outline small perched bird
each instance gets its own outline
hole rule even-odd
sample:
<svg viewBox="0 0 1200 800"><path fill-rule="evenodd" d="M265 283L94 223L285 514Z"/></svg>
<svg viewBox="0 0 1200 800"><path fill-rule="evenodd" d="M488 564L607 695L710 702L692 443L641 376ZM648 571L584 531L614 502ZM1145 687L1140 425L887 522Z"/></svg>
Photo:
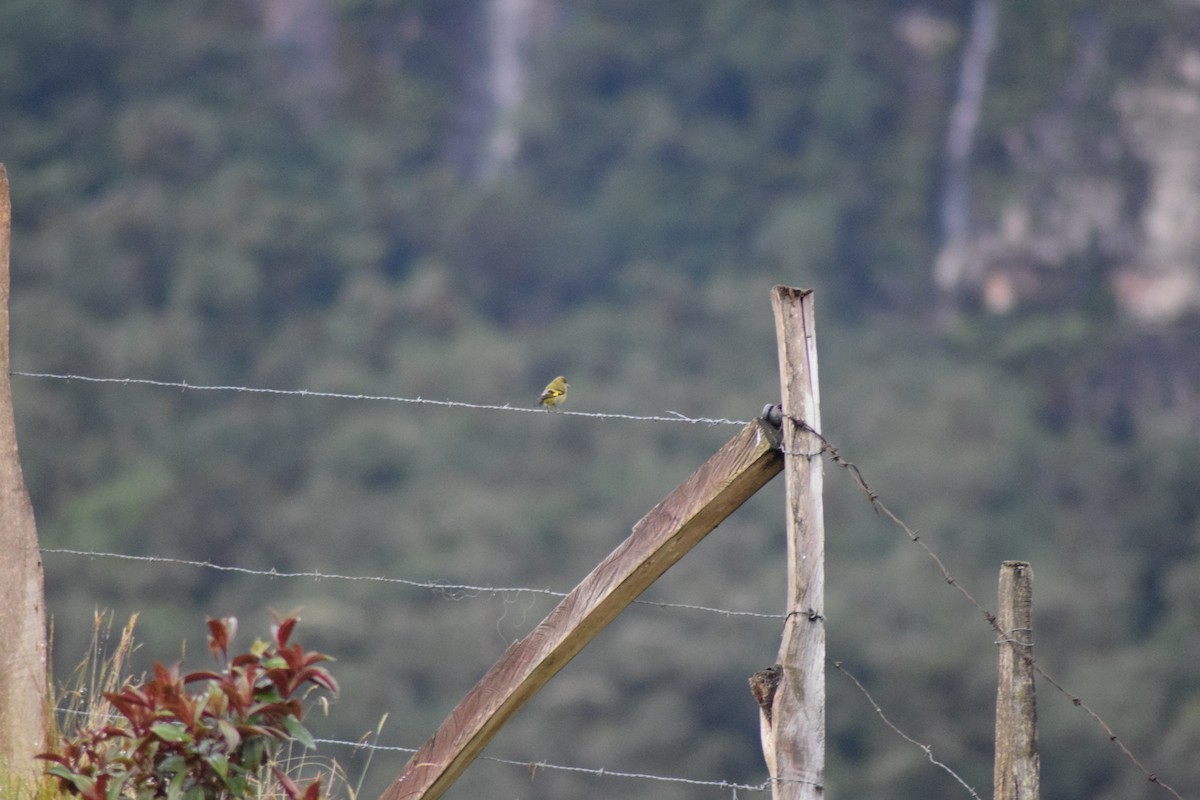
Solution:
<svg viewBox="0 0 1200 800"><path fill-rule="evenodd" d="M564 376L558 376L546 386L538 400L539 405L543 406L550 410L556 410L566 401L568 392L570 385L566 380Z"/></svg>

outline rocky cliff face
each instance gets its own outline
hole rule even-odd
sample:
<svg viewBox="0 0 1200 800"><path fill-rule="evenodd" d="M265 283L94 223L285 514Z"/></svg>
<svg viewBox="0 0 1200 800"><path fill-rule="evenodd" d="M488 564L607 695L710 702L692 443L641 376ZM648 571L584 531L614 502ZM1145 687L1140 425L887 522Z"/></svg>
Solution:
<svg viewBox="0 0 1200 800"><path fill-rule="evenodd" d="M1200 306L1200 41L1172 35L1166 42L1159 73L1124 85L1113 100L1121 118L1121 140L1146 167L1147 193L1136 219L1138 242L1128 260L1113 274L1113 287L1121 307L1138 318L1150 321L1171 321Z"/></svg>
<svg viewBox="0 0 1200 800"><path fill-rule="evenodd" d="M956 297L975 297L987 309L1002 314L1025 304L1080 291L1081 285L1103 276L1120 312L1141 323L1172 323L1200 308L1200 37L1185 27L1162 35L1136 75L1114 75L1111 67L1118 44L1103 22L1093 19L1074 28L1074 57L1047 109L1026 122L999 133L1003 167L985 183L1007 187L996 196L982 197L980 179L973 183L971 233L964 243L947 240L939 259L941 289Z"/></svg>

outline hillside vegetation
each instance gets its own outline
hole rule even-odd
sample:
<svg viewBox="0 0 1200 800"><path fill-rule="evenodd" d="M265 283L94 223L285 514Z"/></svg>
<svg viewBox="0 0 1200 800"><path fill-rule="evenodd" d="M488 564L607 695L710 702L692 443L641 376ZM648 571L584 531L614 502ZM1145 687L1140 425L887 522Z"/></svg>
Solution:
<svg viewBox="0 0 1200 800"><path fill-rule="evenodd" d="M945 280L947 141L976 3L531 0L523 17L504 19L505 4L444 0L205 0L191 3L10 0L0 6L0 149L14 192L12 367L17 371L532 406L546 380L564 373L572 385L566 410L749 419L780 392L768 287L779 283L816 289L825 434L987 606L1003 559L1034 563L1036 656L1097 710L1153 771L1184 794L1200 792L1200 633L1200 326L1196 311L1200 142L1199 10L1180 1L1002 2L966 170L969 232L953 282ZM736 428L15 376L18 435L43 547L189 560L254 569L567 591ZM310 726L318 737L353 741L389 715L378 742L415 749L499 654L549 612L555 598L521 592L435 591L400 583L281 577L51 552L44 557L59 673L80 661L96 607L140 614L144 661L168 661L205 615L242 617L249 626L298 608L312 646L335 656L342 697ZM494 740L489 756L620 771L759 784L765 776L748 676L775 660L780 622L638 604L581 654ZM827 464L828 651L863 681L892 720L988 795L996 636L839 468ZM782 485L770 485L662 579L650 600L779 613L785 590ZM837 797L952 798L964 790L890 730L846 679L828 675L828 786ZM1062 800L1162 797L1069 700L1041 685L1043 794ZM479 761L447 797L721 797L729 790L571 774ZM387 751L374 757L361 796L373 798L408 756ZM353 773L363 756L322 744Z"/></svg>

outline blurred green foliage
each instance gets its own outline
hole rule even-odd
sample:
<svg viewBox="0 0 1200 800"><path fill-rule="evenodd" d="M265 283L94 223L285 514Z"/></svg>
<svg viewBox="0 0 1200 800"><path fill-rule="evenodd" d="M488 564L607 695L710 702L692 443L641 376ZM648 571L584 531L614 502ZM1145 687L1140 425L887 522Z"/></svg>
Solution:
<svg viewBox="0 0 1200 800"><path fill-rule="evenodd" d="M492 181L480 180L488 19L484 5L457 0L329 2L336 87L308 86L280 46L264 37L257 4L12 0L0 6L0 142L13 190L13 368L532 406L547 379L564 372L572 383L570 410L749 418L778 394L768 288L777 282L817 289L825 433L988 606L1001 559L1034 561L1038 656L1181 792L1196 791L1196 570L1200 512L1195 422L1195 320L1151 332L1114 319L1102 260L1072 265L1063 289L1010 316L936 315L931 279L942 149L970 3L821 2L544 2L530 51L517 161ZM722 443L733 429L15 378L21 453L45 545L184 558L256 568L568 590L624 537L633 523ZM315 644L338 657L344 695L320 735L354 740L390 713L381 741L415 748L512 639L526 634L551 605L527 594L449 596L385 583L279 579L51 554L45 559L57 659L72 665L87 642L93 606L142 611L142 635L158 654L197 613L246 616L301 607ZM517 716L488 752L517 759L756 783L765 777L746 677L775 659L778 624L636 605ZM827 466L829 652L864 680L893 720L985 792L990 775L994 636L902 535L874 516L846 474ZM1112 87L1139 74L1166 29L1194 16L1171 3L1049 1L1005 4L979 139L975 192L989 210L1017 184L1005 137L1054 104L1079 25L1098 18L1108 29L1108 55L1074 114L1102 129ZM655 586L654 599L775 612L784 593L782 489L769 486ZM961 797L961 788L883 726L847 680L829 674L829 787L844 796ZM1044 789L1058 798L1150 797L1154 792L1076 708L1042 687ZM602 780L479 762L449 796L695 796L690 786ZM914 10L940 21L945 42L919 51L896 32ZM366 795L395 775L403 756L373 761Z"/></svg>

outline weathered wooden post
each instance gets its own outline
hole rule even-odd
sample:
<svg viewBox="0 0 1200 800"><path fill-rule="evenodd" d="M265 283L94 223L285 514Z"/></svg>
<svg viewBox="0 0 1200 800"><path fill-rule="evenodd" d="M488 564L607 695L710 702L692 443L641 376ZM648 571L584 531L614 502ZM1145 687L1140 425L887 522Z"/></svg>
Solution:
<svg viewBox="0 0 1200 800"><path fill-rule="evenodd" d="M35 754L46 748L47 656L43 571L33 512L19 461L11 391L9 322L11 202L5 165L0 164L0 639L4 651L0 663L0 757L14 773L33 775Z"/></svg>
<svg viewBox="0 0 1200 800"><path fill-rule="evenodd" d="M1033 572L1029 563L1020 561L1004 561L1001 567L999 581L998 625L1003 634L998 641L998 666L999 676L996 709L994 777L993 800L1036 800L1039 796L1040 766L1037 738L1036 697L1032 657L1032 592Z"/></svg>
<svg viewBox="0 0 1200 800"><path fill-rule="evenodd" d="M514 643L462 700L383 793L380 800L434 800L442 795L512 715L626 607L654 581L783 468L778 431L758 419L750 423L635 525L631 535L587 576L528 636Z"/></svg>
<svg viewBox="0 0 1200 800"><path fill-rule="evenodd" d="M823 471L821 431L816 347L812 292L777 285L771 293L776 323L782 396L782 437L786 474L788 565L788 615L776 666L757 674L750 682L762 707L761 734L775 800L814 800L823 796L825 759L825 681Z"/></svg>

